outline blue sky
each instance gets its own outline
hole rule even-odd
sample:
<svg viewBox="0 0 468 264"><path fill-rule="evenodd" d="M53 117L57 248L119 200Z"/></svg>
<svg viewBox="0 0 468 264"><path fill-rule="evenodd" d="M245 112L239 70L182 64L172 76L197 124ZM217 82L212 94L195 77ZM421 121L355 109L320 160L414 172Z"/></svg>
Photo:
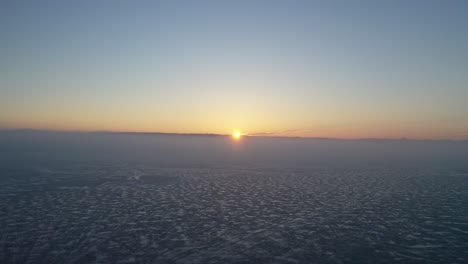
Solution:
<svg viewBox="0 0 468 264"><path fill-rule="evenodd" d="M468 138L467 76L468 66L468 1L73 1L1 1L0 6L0 127L81 130L98 130L224 133L237 129L249 133L272 131L292 131L301 136L453 138Z"/></svg>

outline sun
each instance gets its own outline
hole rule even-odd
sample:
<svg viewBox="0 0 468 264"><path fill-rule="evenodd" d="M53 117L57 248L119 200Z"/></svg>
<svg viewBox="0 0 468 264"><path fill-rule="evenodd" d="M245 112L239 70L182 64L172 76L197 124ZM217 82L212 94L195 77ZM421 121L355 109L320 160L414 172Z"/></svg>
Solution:
<svg viewBox="0 0 468 264"><path fill-rule="evenodd" d="M241 133L237 130L232 133L232 137L235 139L240 139L241 135Z"/></svg>

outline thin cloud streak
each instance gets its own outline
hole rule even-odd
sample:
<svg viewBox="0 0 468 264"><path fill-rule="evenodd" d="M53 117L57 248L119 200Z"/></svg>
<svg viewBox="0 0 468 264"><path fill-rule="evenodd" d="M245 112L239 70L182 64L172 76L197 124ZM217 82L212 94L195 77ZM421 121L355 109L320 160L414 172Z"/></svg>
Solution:
<svg viewBox="0 0 468 264"><path fill-rule="evenodd" d="M296 129L292 130L286 130L272 131L264 132L252 133L248 133L245 135L250 136L261 136L270 135L274 135L282 133L286 133L295 132L306 131L303 129Z"/></svg>

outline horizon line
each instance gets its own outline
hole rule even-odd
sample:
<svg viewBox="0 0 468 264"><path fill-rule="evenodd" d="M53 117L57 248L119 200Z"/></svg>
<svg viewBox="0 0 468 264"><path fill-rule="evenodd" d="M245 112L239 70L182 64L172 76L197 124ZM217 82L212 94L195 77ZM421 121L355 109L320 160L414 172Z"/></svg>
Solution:
<svg viewBox="0 0 468 264"><path fill-rule="evenodd" d="M159 132L155 131L151 132L137 131L123 131L101 130L61 130L47 129L13 128L11 129L8 128L4 129L0 129L0 133L11 132L23 132L64 133L99 134L126 135L162 135L185 136L194 136L231 137L231 134L207 133L191 133L169 132ZM247 133L242 135L243 137L258 138L275 138L298 139L332 140L355 141L364 140L373 141L425 141L436 142L440 141L451 142L459 142L468 143L468 139L433 138L423 139L403 137L395 138L364 137L362 138L350 138L328 137L312 137L290 136L261 135L257 135L258 133L251 134Z"/></svg>

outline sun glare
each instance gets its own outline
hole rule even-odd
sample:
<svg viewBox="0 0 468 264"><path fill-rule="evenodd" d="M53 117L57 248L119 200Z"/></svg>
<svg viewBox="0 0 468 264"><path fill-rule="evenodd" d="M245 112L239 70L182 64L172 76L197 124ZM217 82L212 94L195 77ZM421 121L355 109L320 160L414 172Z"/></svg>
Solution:
<svg viewBox="0 0 468 264"><path fill-rule="evenodd" d="M236 132L235 130L232 134L232 137L235 139L240 139L241 135L241 133L240 132L236 130Z"/></svg>

